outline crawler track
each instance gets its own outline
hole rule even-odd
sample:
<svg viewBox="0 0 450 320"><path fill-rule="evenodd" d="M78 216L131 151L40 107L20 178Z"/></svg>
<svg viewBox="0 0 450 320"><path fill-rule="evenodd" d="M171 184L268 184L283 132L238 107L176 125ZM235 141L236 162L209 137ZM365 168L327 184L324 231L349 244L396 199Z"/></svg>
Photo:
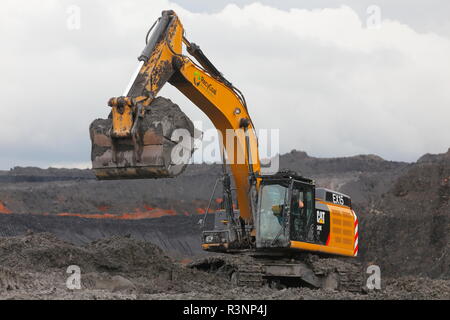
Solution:
<svg viewBox="0 0 450 320"><path fill-rule="evenodd" d="M361 292L364 276L361 266L358 262L343 258L331 258L308 254L309 255L301 255L287 259L278 259L274 257L260 256L249 254L241 254L243 255L219 256L209 257L198 260L190 264L191 268L199 269L210 273L221 274L230 279L234 286L251 287L261 287L265 285L271 285L275 284L284 287L298 287L327 288L335 290L353 292Z"/></svg>

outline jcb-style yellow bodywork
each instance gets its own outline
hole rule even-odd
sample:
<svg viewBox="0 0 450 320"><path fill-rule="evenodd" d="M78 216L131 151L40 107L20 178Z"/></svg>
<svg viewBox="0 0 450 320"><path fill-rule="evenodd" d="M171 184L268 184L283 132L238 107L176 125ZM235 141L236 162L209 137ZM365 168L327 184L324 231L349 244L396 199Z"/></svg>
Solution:
<svg viewBox="0 0 450 320"><path fill-rule="evenodd" d="M348 256L356 256L358 252L358 220L354 211L349 207L328 203L318 199L316 201L324 205L329 209L330 215L330 232L325 244L320 244L296 241L291 241L290 246L291 248L309 251L318 252Z"/></svg>

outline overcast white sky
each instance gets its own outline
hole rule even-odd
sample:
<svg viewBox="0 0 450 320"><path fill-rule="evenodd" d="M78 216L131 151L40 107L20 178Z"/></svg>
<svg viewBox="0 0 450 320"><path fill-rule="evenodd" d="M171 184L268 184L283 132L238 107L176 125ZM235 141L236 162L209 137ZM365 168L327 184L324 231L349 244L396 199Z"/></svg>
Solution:
<svg viewBox="0 0 450 320"><path fill-rule="evenodd" d="M89 164L90 156L89 124L95 118L106 117L109 111L105 104L110 97L121 95L136 65L136 58L142 50L147 30L164 9L174 9L181 18L189 39L198 44L229 80L244 92L257 128L280 128L281 153L294 149L307 151L310 155L322 157L376 154L388 160L414 161L423 154L445 152L450 146L450 1L381 0L377 2L353 0L331 1L322 0L294 1L236 1L96 0L2 0L0 15L0 36L3 43L0 64L0 85L2 96L0 136L0 169L8 169L16 165L49 166L81 166ZM192 120L208 120L185 98L169 85L161 93L180 105ZM71 31L67 24L73 5L80 7L81 29ZM381 23L378 28L370 28L374 15L366 10L374 3L381 9Z"/></svg>

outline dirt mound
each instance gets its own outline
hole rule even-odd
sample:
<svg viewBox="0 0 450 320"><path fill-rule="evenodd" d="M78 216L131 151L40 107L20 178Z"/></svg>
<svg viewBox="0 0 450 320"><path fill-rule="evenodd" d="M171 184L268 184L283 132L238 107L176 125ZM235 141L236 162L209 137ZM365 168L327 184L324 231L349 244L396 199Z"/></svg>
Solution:
<svg viewBox="0 0 450 320"><path fill-rule="evenodd" d="M318 158L309 156L306 152L293 150L289 153L281 156L280 162L281 168L285 167L298 172L306 176L313 176L319 174L335 174L347 172L376 172L387 171L393 169L398 169L407 164L402 162L387 161L378 156L372 155L360 155L351 157L329 158Z"/></svg>
<svg viewBox="0 0 450 320"><path fill-rule="evenodd" d="M161 249L150 243L133 239L129 237L114 237L96 241L84 246L76 246L60 240L50 233L42 233L8 238L0 238L0 290L35 289L39 287L33 282L37 279L36 274L54 274L51 286L64 287L66 270L69 266L76 265L81 269L84 288L94 290L107 290L114 291L127 290L140 293L183 292L201 288L203 285L212 284L216 286L225 285L223 279L217 279L213 276L189 269L178 263L165 254Z"/></svg>
<svg viewBox="0 0 450 320"><path fill-rule="evenodd" d="M10 269L4 267L0 267L0 293L6 291L16 290L26 288L28 287L29 279L26 277Z"/></svg>
<svg viewBox="0 0 450 320"><path fill-rule="evenodd" d="M446 153L438 154L426 154L420 158L419 158L417 162L420 163L435 163L447 161L448 163L450 160L450 147Z"/></svg>
<svg viewBox="0 0 450 320"><path fill-rule="evenodd" d="M137 275L158 274L167 272L169 273L179 271L173 261L161 249L150 243L142 241L138 241L127 237L111 237L113 238L98 240L84 247L88 251L93 253L95 257L90 263L96 271L117 272Z"/></svg>
<svg viewBox="0 0 450 320"><path fill-rule="evenodd" d="M19 237L5 238L0 238L0 266L8 267L17 270L30 270L43 272L51 268L61 268L76 264L91 269L91 261L96 261L93 253L83 248L78 247L60 240L55 235L47 233L37 235L32 234Z"/></svg>

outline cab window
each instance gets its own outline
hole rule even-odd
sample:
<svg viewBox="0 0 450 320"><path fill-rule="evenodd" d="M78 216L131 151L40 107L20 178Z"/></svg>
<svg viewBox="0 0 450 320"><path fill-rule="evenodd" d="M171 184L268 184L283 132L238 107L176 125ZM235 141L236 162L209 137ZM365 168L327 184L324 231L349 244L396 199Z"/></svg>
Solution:
<svg viewBox="0 0 450 320"><path fill-rule="evenodd" d="M291 221L290 226L290 236L291 240L296 241L308 241L308 233L309 223L312 215L313 207L313 195L311 187L303 184L298 183L294 183L291 200L291 210L290 217Z"/></svg>
<svg viewBox="0 0 450 320"><path fill-rule="evenodd" d="M260 239L263 241L272 241L277 240L284 241L286 240L286 236L283 231L285 222L286 214L285 210L288 192L288 187L276 184L264 185L262 186L260 202Z"/></svg>

